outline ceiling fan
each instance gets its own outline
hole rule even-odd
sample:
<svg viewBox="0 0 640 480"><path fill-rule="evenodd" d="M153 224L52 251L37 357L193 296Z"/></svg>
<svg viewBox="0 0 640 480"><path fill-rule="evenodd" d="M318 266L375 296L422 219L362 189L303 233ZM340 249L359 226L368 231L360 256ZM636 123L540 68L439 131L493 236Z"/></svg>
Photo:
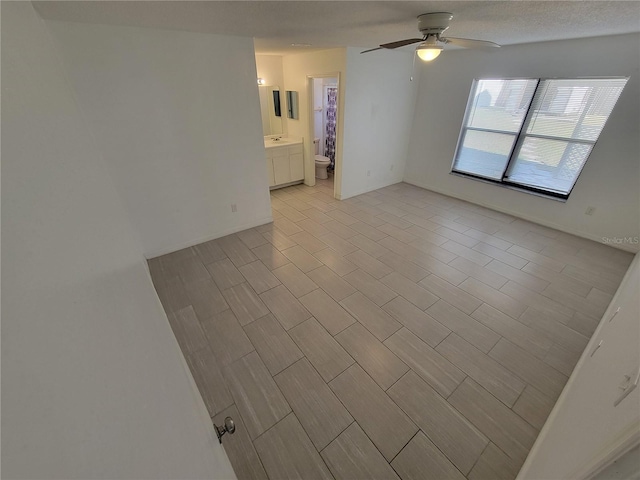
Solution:
<svg viewBox="0 0 640 480"><path fill-rule="evenodd" d="M448 29L454 14L443 12L421 14L418 18L418 28L424 37L420 38L412 38L383 44L378 47L360 52L365 53L381 49L394 49L420 42L422 42L416 49L417 55L424 61L430 61L434 59L442 52L443 46L449 44L467 48L490 47L500 47L500 45L489 41L450 37L442 37L441 34Z"/></svg>

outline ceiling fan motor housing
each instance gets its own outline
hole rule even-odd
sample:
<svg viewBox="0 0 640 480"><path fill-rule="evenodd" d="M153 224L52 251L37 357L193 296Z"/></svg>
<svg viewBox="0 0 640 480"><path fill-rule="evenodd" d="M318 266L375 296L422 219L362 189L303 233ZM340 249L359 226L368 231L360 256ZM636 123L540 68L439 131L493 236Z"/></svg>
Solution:
<svg viewBox="0 0 640 480"><path fill-rule="evenodd" d="M453 17L453 14L445 12L438 12L436 13L431 13L423 14L417 17L419 30L424 36L433 35L439 35L449 28L450 21Z"/></svg>

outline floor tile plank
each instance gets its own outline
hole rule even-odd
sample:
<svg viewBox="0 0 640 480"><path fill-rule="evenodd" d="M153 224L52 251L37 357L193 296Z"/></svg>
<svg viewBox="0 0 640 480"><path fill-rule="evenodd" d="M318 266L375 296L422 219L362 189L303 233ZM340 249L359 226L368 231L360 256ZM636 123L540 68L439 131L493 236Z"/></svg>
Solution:
<svg viewBox="0 0 640 480"><path fill-rule="evenodd" d="M316 283L323 290L336 301L339 302L345 298L355 293L356 289L348 283L326 266L322 264L322 266L307 273L310 279Z"/></svg>
<svg viewBox="0 0 640 480"><path fill-rule="evenodd" d="M293 264L288 264L273 270L273 274L278 278L296 298L303 296L318 288L319 288L309 277Z"/></svg>
<svg viewBox="0 0 640 480"><path fill-rule="evenodd" d="M353 365L328 384L385 458L390 461L397 455L418 430L408 417L366 373L359 365Z"/></svg>
<svg viewBox="0 0 640 480"><path fill-rule="evenodd" d="M360 250L353 253L346 255L345 258L375 278L379 279L393 272L391 268L370 255L361 250Z"/></svg>
<svg viewBox="0 0 640 480"><path fill-rule="evenodd" d="M358 269L342 277L345 279L345 280L379 306L384 305L398 295L376 279L360 269Z"/></svg>
<svg viewBox="0 0 640 480"><path fill-rule="evenodd" d="M493 260L485 266L487 269L503 276L518 283L524 287L540 293L549 285L548 281L541 279L522 270L513 267L498 260Z"/></svg>
<svg viewBox="0 0 640 480"><path fill-rule="evenodd" d="M275 380L306 432L318 451L322 450L353 422L353 419L322 378L311 365L308 360L303 358L275 376Z"/></svg>
<svg viewBox="0 0 640 480"><path fill-rule="evenodd" d="M168 319L173 331L175 337L182 350L186 354L190 354L204 348L208 347L208 342L201 324L196 316L192 306L188 306L179 310L173 314L168 314Z"/></svg>
<svg viewBox="0 0 640 480"><path fill-rule="evenodd" d="M418 308L402 297L397 297L382 307L384 310L429 345L435 347L450 333L449 329Z"/></svg>
<svg viewBox="0 0 640 480"><path fill-rule="evenodd" d="M519 299L515 299L507 294L493 288L473 278L469 278L460 284L460 288L469 294L492 306L515 319L516 319L526 310L526 304L519 301Z"/></svg>
<svg viewBox="0 0 640 480"><path fill-rule="evenodd" d="M555 404L555 399L544 394L530 385L527 386L513 408L513 411L518 414L530 424L539 430L542 428L548 416Z"/></svg>
<svg viewBox="0 0 640 480"><path fill-rule="evenodd" d="M246 325L257 319L267 315L270 311L251 287L247 283L242 283L221 292L231 309L242 326Z"/></svg>
<svg viewBox="0 0 640 480"><path fill-rule="evenodd" d="M310 253L314 253L323 249L327 248L327 245L319 238L305 231L301 231L301 232L293 234L290 238L294 241L300 246Z"/></svg>
<svg viewBox="0 0 640 480"><path fill-rule="evenodd" d="M403 480L422 480L426 478L425 475L433 479L462 480L466 479L460 472L427 437L424 433L418 432L402 451L401 451L391 463L393 467Z"/></svg>
<svg viewBox="0 0 640 480"><path fill-rule="evenodd" d="M317 258L338 275L343 276L357 269L358 268L342 256L330 248L325 249L314 253L314 256Z"/></svg>
<svg viewBox="0 0 640 480"><path fill-rule="evenodd" d="M206 347L185 356L190 369L199 391L204 401L210 416L212 417L233 404L233 399L227 387L218 363L210 348Z"/></svg>
<svg viewBox="0 0 640 480"><path fill-rule="evenodd" d="M358 247L332 232L328 234L321 236L320 240L330 248L342 256L352 253L358 250Z"/></svg>
<svg viewBox="0 0 640 480"><path fill-rule="evenodd" d="M356 292L343 300L340 303L347 311L371 332L375 336L382 342L403 326L386 312L379 307L360 292Z"/></svg>
<svg viewBox="0 0 640 480"><path fill-rule="evenodd" d="M500 335L468 315L443 300L439 300L424 311L443 325L480 350L487 354L494 347L500 338Z"/></svg>
<svg viewBox="0 0 640 480"><path fill-rule="evenodd" d="M528 262L527 260L498 248L483 242L480 242L472 248L475 250L491 257L496 260L513 268L518 270L524 267Z"/></svg>
<svg viewBox="0 0 640 480"><path fill-rule="evenodd" d="M514 480L516 477L523 461L516 461L510 458L506 455L494 444L490 443L483 453L478 461L468 476L468 480Z"/></svg>
<svg viewBox="0 0 640 480"><path fill-rule="evenodd" d="M302 271L307 273L323 265L321 262L299 245L297 245L282 251L282 253Z"/></svg>
<svg viewBox="0 0 640 480"><path fill-rule="evenodd" d="M494 359L506 368L516 374L526 382L552 398L557 398L567 382L567 377L541 360L535 357L519 347L502 338L488 355Z"/></svg>
<svg viewBox="0 0 640 480"><path fill-rule="evenodd" d="M388 394L409 416L414 422L463 474L467 474L480 456L488 443L488 439L457 411L441 396L414 373L410 372L389 389Z"/></svg>
<svg viewBox="0 0 640 480"><path fill-rule="evenodd" d="M388 275L380 279L381 282L423 311L438 301L438 297L416 283L396 272L393 272Z"/></svg>
<svg viewBox="0 0 640 480"><path fill-rule="evenodd" d="M275 375L283 370L293 363L300 359L303 355L300 350L273 315L269 314L255 321L244 327L244 330L271 374Z"/></svg>
<svg viewBox="0 0 640 480"><path fill-rule="evenodd" d="M361 323L356 323L339 333L335 338L341 345L383 390L386 390L404 375L410 369L402 361L368 331Z"/></svg>
<svg viewBox="0 0 640 480"><path fill-rule="evenodd" d="M487 267L481 266L462 257L458 257L448 264L467 275L476 279L496 289L498 289L504 285L508 280L508 279L497 273L488 269Z"/></svg>
<svg viewBox="0 0 640 480"><path fill-rule="evenodd" d="M581 355L580 352L573 351L566 349L559 345L553 344L547 353L544 358L544 362L556 369L568 377L571 375Z"/></svg>
<svg viewBox="0 0 640 480"><path fill-rule="evenodd" d="M281 284L280 282L261 261L258 260L239 267L239 270L257 294L262 293Z"/></svg>
<svg viewBox="0 0 640 480"><path fill-rule="evenodd" d="M261 299L278 320L285 329L288 330L311 317L311 314L306 309L284 286L280 285L260 295Z"/></svg>
<svg viewBox="0 0 640 480"><path fill-rule="evenodd" d="M448 399L449 403L465 416L468 420L512 459L518 462L523 462L535 440L538 431L530 425L470 378L467 378Z"/></svg>
<svg viewBox="0 0 640 480"><path fill-rule="evenodd" d="M501 312L487 304L483 304L473 312L471 316L500 335L539 358L544 358L547 354L553 343L547 336Z"/></svg>
<svg viewBox="0 0 640 480"><path fill-rule="evenodd" d="M235 361L254 350L253 344L249 340L232 311L230 309L217 314L202 322L202 326L214 354L221 365L226 365Z"/></svg>
<svg viewBox="0 0 640 480"><path fill-rule="evenodd" d="M191 301L187 293L187 291L180 277L178 275L167 279L157 280L154 277L154 284L163 307L167 313L174 313L190 305Z"/></svg>
<svg viewBox="0 0 640 480"><path fill-rule="evenodd" d="M199 257L203 264L207 265L216 261L221 260L227 256L219 245L216 240L212 240L207 242L202 243L193 247L195 254Z"/></svg>
<svg viewBox="0 0 640 480"><path fill-rule="evenodd" d="M330 334L334 336L357 321L350 314L326 293L321 289L317 289L312 292L298 299L305 307L323 326Z"/></svg>
<svg viewBox="0 0 640 480"><path fill-rule="evenodd" d="M203 321L208 318L229 308L225 300L220 291L212 280L209 279L204 281L190 282L186 291L190 302L199 320Z"/></svg>
<svg viewBox="0 0 640 480"><path fill-rule="evenodd" d="M399 480L399 478L391 467L355 421L335 440L322 452L322 456L336 480L352 480L356 479L379 480Z"/></svg>
<svg viewBox="0 0 640 480"><path fill-rule="evenodd" d="M565 325L563 321L568 323L571 319L560 314L547 311L549 310L542 311L529 307L518 320L538 331L554 342L570 350L581 353L587 345L589 338L582 334Z"/></svg>
<svg viewBox="0 0 640 480"><path fill-rule="evenodd" d="M421 281L419 284L440 298L463 311L465 313L470 314L483 303L481 300L463 290L461 286L467 282L475 280L468 278L461 283L460 288L453 285L435 275L430 275Z"/></svg>
<svg viewBox="0 0 640 480"><path fill-rule="evenodd" d="M402 275L412 281L417 283L418 282L430 274L430 272L423 268L407 260L400 255L393 252L389 252L379 257L378 259L390 267L396 272Z"/></svg>
<svg viewBox="0 0 640 480"><path fill-rule="evenodd" d="M521 379L492 358L483 353L454 333L453 333L436 347L436 351L442 355L507 405L511 407L524 389L525 384Z"/></svg>
<svg viewBox="0 0 640 480"><path fill-rule="evenodd" d="M406 364L445 398L451 394L466 377L465 373L459 369L436 351L432 349L407 329L403 328L387 339L384 344L400 358Z"/></svg>
<svg viewBox="0 0 640 480"><path fill-rule="evenodd" d="M255 441L255 447L270 478L274 479L291 480L307 479L312 480L330 480L334 479L294 414L290 414L269 430L267 434L263 435Z"/></svg>
<svg viewBox="0 0 640 480"><path fill-rule="evenodd" d="M327 383L354 363L353 359L325 329L320 325L316 319L312 318L299 325L288 332L307 358Z"/></svg>
<svg viewBox="0 0 640 480"><path fill-rule="evenodd" d="M267 240L255 229L247 229L237 233L236 232L236 236L250 249L266 244Z"/></svg>
<svg viewBox="0 0 640 480"><path fill-rule="evenodd" d="M262 361L256 352L252 352L233 363L226 366L223 372L233 396L237 407L241 414L251 438L255 439L286 416L291 410L288 404Z"/></svg>
<svg viewBox="0 0 640 480"><path fill-rule="evenodd" d="M246 245L235 235L228 235L230 236L223 237L217 240L218 245L219 245L236 267L255 261L257 259Z"/></svg>

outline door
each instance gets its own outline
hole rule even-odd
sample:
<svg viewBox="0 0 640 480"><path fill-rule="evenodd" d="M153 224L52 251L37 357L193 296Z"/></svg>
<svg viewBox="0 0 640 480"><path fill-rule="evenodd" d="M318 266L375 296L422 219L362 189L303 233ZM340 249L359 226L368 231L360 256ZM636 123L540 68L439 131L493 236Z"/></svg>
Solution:
<svg viewBox="0 0 640 480"><path fill-rule="evenodd" d="M290 182L291 180L291 176L289 162L289 157L285 149L284 154L277 153L279 154L273 156L273 166L275 185L278 185Z"/></svg>

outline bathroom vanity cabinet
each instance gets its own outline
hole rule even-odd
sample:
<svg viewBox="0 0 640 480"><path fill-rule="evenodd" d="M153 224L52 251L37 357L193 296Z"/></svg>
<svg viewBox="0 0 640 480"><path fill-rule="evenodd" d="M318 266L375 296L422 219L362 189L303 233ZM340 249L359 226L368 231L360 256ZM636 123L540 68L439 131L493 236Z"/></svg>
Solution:
<svg viewBox="0 0 640 480"><path fill-rule="evenodd" d="M302 141L294 142L287 140L278 143L270 141L265 143L267 168L270 188L276 188L294 183L300 183L304 178L303 146Z"/></svg>

